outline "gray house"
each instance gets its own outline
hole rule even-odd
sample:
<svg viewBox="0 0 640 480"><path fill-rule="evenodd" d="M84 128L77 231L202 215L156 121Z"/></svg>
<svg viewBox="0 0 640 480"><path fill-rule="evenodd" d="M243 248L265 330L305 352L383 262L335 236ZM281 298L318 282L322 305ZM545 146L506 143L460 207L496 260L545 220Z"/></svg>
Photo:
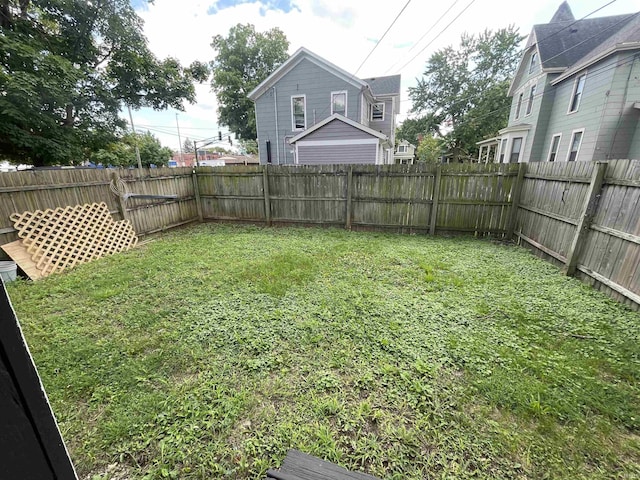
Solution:
<svg viewBox="0 0 640 480"><path fill-rule="evenodd" d="M359 163L383 164L392 163L395 140L396 117L400 104L400 75L364 79L360 79L304 48L300 48L272 74L247 95L255 104L260 164L314 164Z"/></svg>
<svg viewBox="0 0 640 480"><path fill-rule="evenodd" d="M480 142L480 161L515 162L598 160L640 157L640 14L632 14L575 20L568 3L563 2L549 23L534 26L509 91L513 100L507 127L500 131L498 137Z"/></svg>

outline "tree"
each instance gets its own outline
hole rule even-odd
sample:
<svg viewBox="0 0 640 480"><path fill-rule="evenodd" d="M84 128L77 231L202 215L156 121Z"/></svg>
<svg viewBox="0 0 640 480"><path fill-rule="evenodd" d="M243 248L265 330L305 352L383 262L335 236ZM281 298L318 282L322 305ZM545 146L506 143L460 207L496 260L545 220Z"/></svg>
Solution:
<svg viewBox="0 0 640 480"><path fill-rule="evenodd" d="M183 152L193 152L194 150L194 145L192 141L187 137L184 142L183 145Z"/></svg>
<svg viewBox="0 0 640 480"><path fill-rule="evenodd" d="M36 165L74 163L87 157L87 153L110 145L122 134L126 124L118 117L122 106L183 109L183 101L195 102L194 80L207 80L207 66L197 61L185 70L173 57L161 61L151 53L142 32L143 23L127 0L116 0L88 2L83 0L0 0L0 157Z"/></svg>
<svg viewBox="0 0 640 480"><path fill-rule="evenodd" d="M496 135L499 129L506 126L511 102L507 94L511 78L519 61L518 46L523 38L514 26L494 32L487 30L478 36L462 34L460 46L457 50L450 46L438 51L431 56L427 63L423 78L419 80L417 86L408 90L413 103L413 111L424 115L439 124L445 124L451 129L448 133L440 134L446 141L454 160L470 158L477 148L475 143L487 137Z"/></svg>
<svg viewBox="0 0 640 480"><path fill-rule="evenodd" d="M428 163L437 163L442 155L443 151L443 141L431 135L425 135L420 141L416 150L416 154L418 161Z"/></svg>
<svg viewBox="0 0 640 480"><path fill-rule="evenodd" d="M241 139L240 142L240 147L244 154L249 155L257 155L258 153L258 145L256 140L250 139Z"/></svg>
<svg viewBox="0 0 640 480"><path fill-rule="evenodd" d="M228 126L230 130L245 139L253 139L257 138L253 101L246 97L257 85L265 79L283 62L288 58L289 41L280 29L274 28L263 33L256 31L253 25L238 24L230 29L227 38L216 34L211 44L217 53L212 65L212 89L216 94L219 106L218 113L218 120L220 124Z"/></svg>
<svg viewBox="0 0 640 480"><path fill-rule="evenodd" d="M103 148L91 154L90 158L93 163L108 166L115 166L124 167L137 166L137 158L135 152L135 147L137 143L140 154L142 166L148 167L152 164L158 166L166 166L174 153L167 147L163 147L159 141L154 135L148 132L141 134L126 133L119 141L110 143Z"/></svg>
<svg viewBox="0 0 640 480"><path fill-rule="evenodd" d="M404 120L396 132L396 138L399 140L405 140L415 146L419 145L420 138L426 135L438 134L440 131L440 126L432 114L417 118L411 118Z"/></svg>

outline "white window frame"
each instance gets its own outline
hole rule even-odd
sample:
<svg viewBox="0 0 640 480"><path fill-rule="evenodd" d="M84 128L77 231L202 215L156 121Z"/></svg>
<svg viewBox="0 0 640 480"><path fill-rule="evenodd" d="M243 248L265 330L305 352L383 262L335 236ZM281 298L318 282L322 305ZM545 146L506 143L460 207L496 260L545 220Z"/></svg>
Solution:
<svg viewBox="0 0 640 480"><path fill-rule="evenodd" d="M571 134L567 155L565 161L568 162L571 154L571 149L574 142L574 140L576 133L580 133L582 134L580 140L580 142L576 151L576 155L574 160L572 161L577 161L582 144L584 141L584 136L585 128L582 128L578 129L574 129Z"/></svg>
<svg viewBox="0 0 640 480"><path fill-rule="evenodd" d="M506 158L506 154L508 145L508 138L500 138L500 143L498 155L498 159L499 163L503 163L504 159Z"/></svg>
<svg viewBox="0 0 640 480"><path fill-rule="evenodd" d="M525 117L531 115L533 110L533 105L537 88L537 84L532 84L529 90L529 94L527 100L527 105L525 111Z"/></svg>
<svg viewBox="0 0 640 480"><path fill-rule="evenodd" d="M578 112L580 107L583 96L586 83L587 72L585 71L584 73L576 77L572 91L568 107L567 114L570 114ZM581 78L584 78L584 81L577 104L573 110L571 108L578 88L579 82Z"/></svg>
<svg viewBox="0 0 640 480"><path fill-rule="evenodd" d="M291 123L292 131L302 131L306 130L307 126L306 105L306 94L300 94L298 95L292 95L290 103L291 105ZM303 98L304 104L304 128L296 128L294 112L294 98Z"/></svg>
<svg viewBox="0 0 640 480"><path fill-rule="evenodd" d="M407 153L407 146L405 145L399 145L398 148L397 153Z"/></svg>
<svg viewBox="0 0 640 480"><path fill-rule="evenodd" d="M519 119L521 115L521 112L523 100L524 90L518 94L518 98L516 106L515 115L515 120Z"/></svg>
<svg viewBox="0 0 640 480"><path fill-rule="evenodd" d="M528 72L530 75L532 73L534 68L537 66L537 62L535 63L533 62L537 60L537 51L533 51L533 52L530 58L530 63L529 67Z"/></svg>
<svg viewBox="0 0 640 480"><path fill-rule="evenodd" d="M551 142L547 158L547 162L551 162L551 156L555 137L556 138L558 138L558 145L555 154L554 162L558 160L558 154L562 137L562 133L559 133L552 135Z"/></svg>
<svg viewBox="0 0 640 480"><path fill-rule="evenodd" d="M524 148L525 136L517 137L514 136L509 143L509 154L506 163L520 163L520 159ZM516 139L520 139L520 144L519 149L517 153L518 155L517 160L516 162L512 162L511 160L514 152L513 151L513 147Z"/></svg>
<svg viewBox="0 0 640 480"><path fill-rule="evenodd" d="M382 102L371 103L370 116L370 121L376 121L376 122L380 121L384 121L385 115L385 104L386 103ZM382 118L380 119L374 119L373 117L374 107L377 105L382 105Z"/></svg>
<svg viewBox="0 0 640 480"><path fill-rule="evenodd" d="M345 98L345 107L344 114L341 114L347 117L348 99L348 92L347 90L343 90L341 91L332 91L330 96L331 108L331 115L335 114L334 113L334 103L333 98L334 100L334 95L344 94Z"/></svg>

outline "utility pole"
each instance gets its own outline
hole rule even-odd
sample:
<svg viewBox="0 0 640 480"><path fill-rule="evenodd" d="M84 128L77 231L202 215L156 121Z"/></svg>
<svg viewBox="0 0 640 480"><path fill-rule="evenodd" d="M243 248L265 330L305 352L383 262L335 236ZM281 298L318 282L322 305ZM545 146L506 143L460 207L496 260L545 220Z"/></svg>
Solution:
<svg viewBox="0 0 640 480"><path fill-rule="evenodd" d="M130 105L128 105L128 111L129 113L132 130L134 137L134 143L137 161L140 174L142 174L142 166L140 154L138 146L137 134L136 134L132 116L132 113Z"/></svg>
<svg viewBox="0 0 640 480"><path fill-rule="evenodd" d="M178 119L178 113L176 113L175 116L176 116L176 120L177 130L179 141L179 148L181 164L184 164L183 152L183 148L180 133Z"/></svg>

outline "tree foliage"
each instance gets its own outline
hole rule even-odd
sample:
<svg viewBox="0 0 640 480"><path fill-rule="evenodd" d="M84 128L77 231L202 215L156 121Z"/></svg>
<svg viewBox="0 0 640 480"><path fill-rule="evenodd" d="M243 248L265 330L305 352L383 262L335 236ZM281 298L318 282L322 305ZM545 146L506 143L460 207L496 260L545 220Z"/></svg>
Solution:
<svg viewBox="0 0 640 480"><path fill-rule="evenodd" d="M143 23L127 0L92 1L78 0L0 0L0 157L36 165L73 163L87 157L88 153L110 144L123 132L124 122L117 116L124 102L136 108L142 107L183 109L183 101L193 102L195 98L193 81L206 79L207 66L197 61L189 68L183 68L177 60L172 58L160 60L152 54L142 33Z"/></svg>
<svg viewBox="0 0 640 480"><path fill-rule="evenodd" d="M442 140L437 138L432 135L425 135L420 141L416 150L416 154L418 161L428 163L437 163L442 155L444 146Z"/></svg>
<svg viewBox="0 0 640 480"><path fill-rule="evenodd" d="M110 143L103 148L91 153L90 160L96 164L101 164L105 166L113 166L124 167L137 166L137 158L135 152L136 145L138 146L142 165L148 168L150 165L161 166L166 166L174 153L167 147L163 147L160 142L154 135L147 131L146 133L142 134L127 133L118 141Z"/></svg>
<svg viewBox="0 0 640 480"><path fill-rule="evenodd" d="M413 103L413 111L421 114L437 124L445 125L449 131L440 133L447 145L454 160L470 158L477 149L475 143L487 137L493 136L506 125L511 103L507 93L511 79L519 61L518 46L523 38L514 26L494 31L487 30L479 35L462 34L459 49L449 46L433 54L427 62L423 78L419 80L417 86L408 90Z"/></svg>
<svg viewBox="0 0 640 480"><path fill-rule="evenodd" d="M276 27L265 32L256 32L254 25L238 24L231 28L227 36L216 35L211 45L216 51L216 57L212 64L212 89L216 94L219 106L218 119L221 124L228 126L230 130L245 139L253 139L257 138L253 101L246 97L257 85L265 79L283 62L288 58L287 50L290 44L284 33Z"/></svg>
<svg viewBox="0 0 640 480"><path fill-rule="evenodd" d="M438 134L440 131L440 127L439 123L432 114L429 114L418 118L409 118L404 120L396 132L396 138L399 140L405 140L415 146L416 146L420 143L420 139L426 135Z"/></svg>

